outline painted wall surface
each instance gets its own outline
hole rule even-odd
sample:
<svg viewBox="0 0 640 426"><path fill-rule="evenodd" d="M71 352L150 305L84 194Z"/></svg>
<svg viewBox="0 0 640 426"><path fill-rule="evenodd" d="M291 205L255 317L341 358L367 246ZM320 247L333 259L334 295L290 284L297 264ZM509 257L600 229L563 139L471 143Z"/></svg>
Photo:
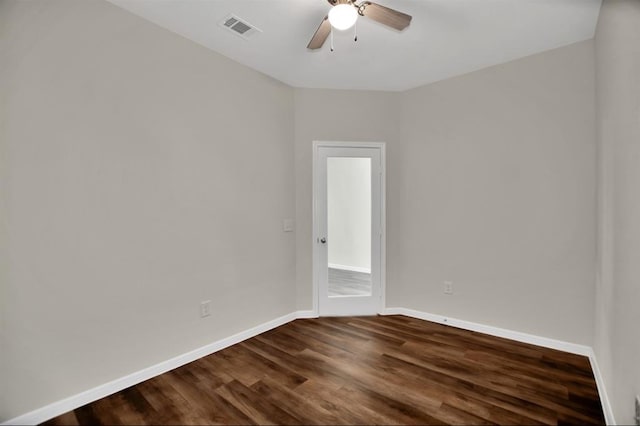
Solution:
<svg viewBox="0 0 640 426"><path fill-rule="evenodd" d="M581 344L592 344L595 269L596 205L596 165L593 42L587 41L490 68L406 92L403 96L400 143L389 167L397 171L396 184L387 189L395 194L398 213L392 240L396 243L388 248L388 306L400 306ZM443 294L443 281L453 281L454 295Z"/></svg>
<svg viewBox="0 0 640 426"><path fill-rule="evenodd" d="M8 350L8 343L5 337L5 331L7 327L7 323L6 310L8 306L8 282L10 261L9 256L9 224L7 218L8 209L7 184L8 175L7 170L9 165L7 158L4 142L4 120L2 115L0 115L0 381L5 382L4 378L8 376L8 366L6 360L6 354ZM10 391L9 387L3 384L0 388L0 421L9 418L4 416L6 404L7 393ZM2 102L3 93L0 91L0 106ZM0 4L0 12L3 8ZM2 72L0 69L0 76Z"/></svg>
<svg viewBox="0 0 640 426"><path fill-rule="evenodd" d="M0 182L0 252L3 258L2 275L1 388L0 422L294 311L295 307L295 234L282 232L282 218L294 217L293 128L293 90L103 1L11 1L0 1ZM199 317L199 303L211 299L212 315L204 320Z"/></svg>
<svg viewBox="0 0 640 426"><path fill-rule="evenodd" d="M582 344L592 343L595 268L596 190L595 102L592 40L401 93L295 90L296 170L298 309L311 307L311 188L311 145L313 140L387 140L387 306L401 306ZM443 281L454 281L454 295L443 295ZM357 121L340 111L359 111ZM325 113L334 109L340 107L327 124Z"/></svg>
<svg viewBox="0 0 640 426"><path fill-rule="evenodd" d="M599 263L596 306L595 349L617 422L621 424L634 424L634 397L640 394L640 335L637 328L640 323L640 148L640 2L636 0L605 0L602 6L595 39L596 64L597 110L599 157Z"/></svg>
<svg viewBox="0 0 640 426"><path fill-rule="evenodd" d="M312 309L312 282L312 251L314 242L312 231L312 141L346 141L387 142L387 159L395 155L394 147L397 142L398 128L398 115L400 94L387 92L308 89L294 89L295 117L295 161L296 191L296 261L297 307L300 310ZM395 170L387 170L387 182L394 182ZM393 223L389 215L394 209L390 204L387 209L387 222L389 227Z"/></svg>
<svg viewBox="0 0 640 426"><path fill-rule="evenodd" d="M327 210L328 232L328 264L350 270L371 271L371 160L367 158L337 158L327 158Z"/></svg>

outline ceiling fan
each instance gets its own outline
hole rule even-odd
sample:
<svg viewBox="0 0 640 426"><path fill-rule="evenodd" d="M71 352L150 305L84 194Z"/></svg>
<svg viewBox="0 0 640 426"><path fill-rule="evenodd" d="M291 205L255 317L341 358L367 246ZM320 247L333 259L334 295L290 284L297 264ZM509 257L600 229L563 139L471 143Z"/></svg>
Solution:
<svg viewBox="0 0 640 426"><path fill-rule="evenodd" d="M407 27L411 23L412 16L378 4L367 1L356 4L355 0L326 0L333 6L326 17L323 19L315 33L306 48L314 50L320 49L331 32L332 27L341 30L345 30L354 25L359 15L371 19L400 31Z"/></svg>

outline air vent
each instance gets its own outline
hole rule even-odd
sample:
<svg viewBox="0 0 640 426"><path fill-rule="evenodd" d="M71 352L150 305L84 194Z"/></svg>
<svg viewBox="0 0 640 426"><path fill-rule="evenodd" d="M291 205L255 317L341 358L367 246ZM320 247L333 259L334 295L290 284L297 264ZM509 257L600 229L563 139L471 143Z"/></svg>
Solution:
<svg viewBox="0 0 640 426"><path fill-rule="evenodd" d="M220 24L220 26L241 37L245 39L249 39L257 34L262 32L261 30L242 19L234 15L228 15Z"/></svg>

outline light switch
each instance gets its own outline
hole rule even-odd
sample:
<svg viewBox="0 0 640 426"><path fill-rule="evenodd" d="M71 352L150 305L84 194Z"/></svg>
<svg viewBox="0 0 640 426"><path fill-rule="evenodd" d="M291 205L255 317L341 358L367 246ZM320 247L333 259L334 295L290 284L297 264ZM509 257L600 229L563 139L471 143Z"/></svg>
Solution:
<svg viewBox="0 0 640 426"><path fill-rule="evenodd" d="M283 222L283 231L286 232L292 232L294 229L294 223L293 219L284 219Z"/></svg>

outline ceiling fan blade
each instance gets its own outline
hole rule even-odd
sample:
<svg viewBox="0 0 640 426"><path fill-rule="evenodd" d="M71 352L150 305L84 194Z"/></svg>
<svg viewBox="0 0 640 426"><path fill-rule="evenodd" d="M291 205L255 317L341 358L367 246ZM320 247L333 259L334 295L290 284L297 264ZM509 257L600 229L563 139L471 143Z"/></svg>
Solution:
<svg viewBox="0 0 640 426"><path fill-rule="evenodd" d="M411 23L412 16L387 7L383 6L365 0L359 7L361 15L400 31L406 28Z"/></svg>
<svg viewBox="0 0 640 426"><path fill-rule="evenodd" d="M309 49L319 49L324 43L331 31L331 25L328 19L328 16L325 17L319 26L309 43L307 47Z"/></svg>

